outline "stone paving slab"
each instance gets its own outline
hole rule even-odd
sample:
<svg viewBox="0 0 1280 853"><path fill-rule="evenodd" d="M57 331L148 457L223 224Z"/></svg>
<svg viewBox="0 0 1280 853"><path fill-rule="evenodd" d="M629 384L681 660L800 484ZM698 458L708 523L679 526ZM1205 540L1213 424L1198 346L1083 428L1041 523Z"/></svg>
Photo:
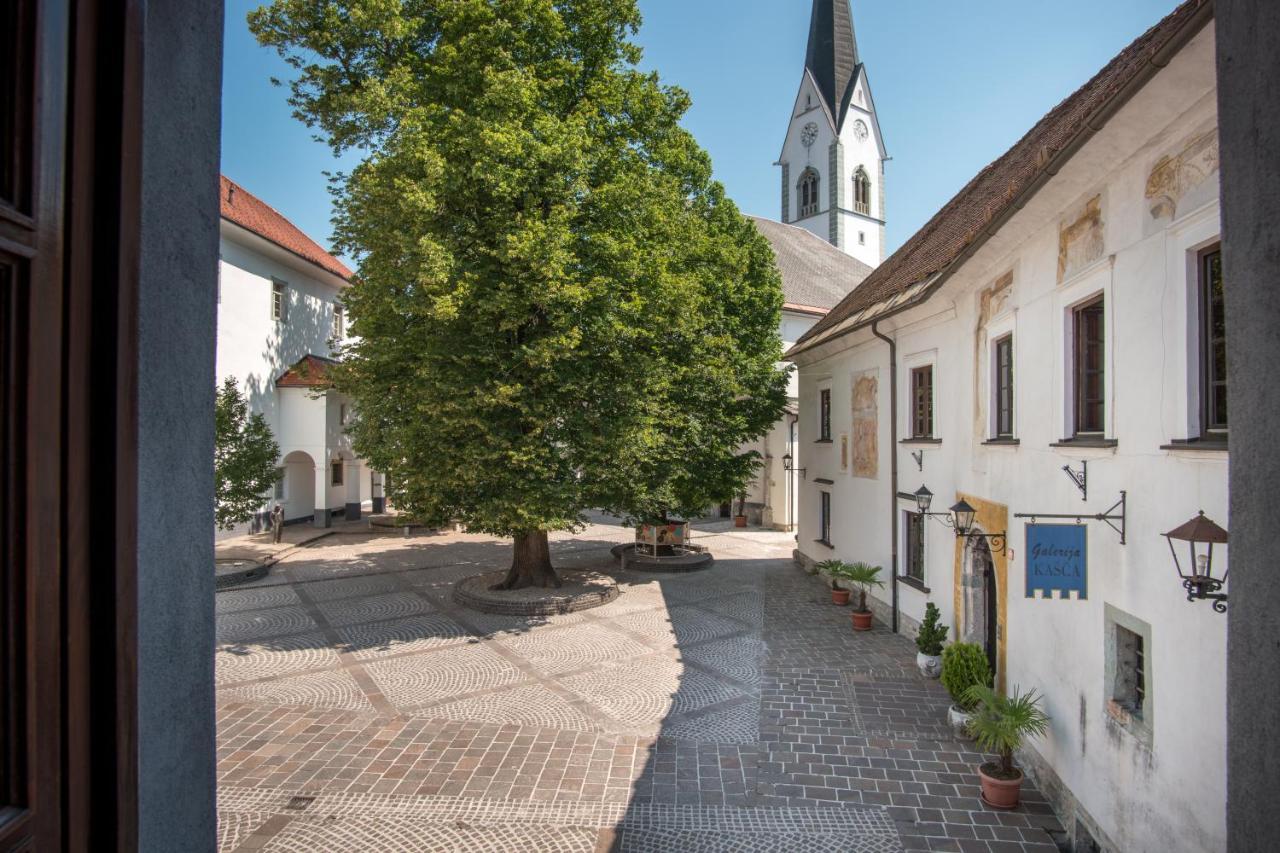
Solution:
<svg viewBox="0 0 1280 853"><path fill-rule="evenodd" d="M933 850L1052 850L1048 830L1060 829L1042 795L1024 787L1024 806L1011 814L988 810L979 799L975 766L986 758L950 736L943 688L915 673L913 643L880 627L864 635L851 632L847 609L832 606L826 586L790 563L791 537L721 525L697 534L716 553L716 566L701 574L657 576L614 570L621 595L613 602L584 612L542 617L479 614L451 601L458 579L499 569L509 561L509 544L466 534L413 537L334 535L284 557L268 581L218 594L220 851L233 850ZM558 565L591 567L630 531L595 523L577 536L552 537Z"/></svg>

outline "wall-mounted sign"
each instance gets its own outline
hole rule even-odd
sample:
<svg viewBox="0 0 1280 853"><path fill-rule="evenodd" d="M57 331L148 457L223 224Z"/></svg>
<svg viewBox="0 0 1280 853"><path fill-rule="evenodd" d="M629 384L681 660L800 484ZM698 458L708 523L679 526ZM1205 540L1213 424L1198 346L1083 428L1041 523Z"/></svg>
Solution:
<svg viewBox="0 0 1280 853"><path fill-rule="evenodd" d="M1080 524L1026 524L1026 597L1035 598L1038 591L1045 598L1052 598L1056 590L1060 599L1070 598L1070 592L1075 591L1077 600L1087 599L1087 527Z"/></svg>

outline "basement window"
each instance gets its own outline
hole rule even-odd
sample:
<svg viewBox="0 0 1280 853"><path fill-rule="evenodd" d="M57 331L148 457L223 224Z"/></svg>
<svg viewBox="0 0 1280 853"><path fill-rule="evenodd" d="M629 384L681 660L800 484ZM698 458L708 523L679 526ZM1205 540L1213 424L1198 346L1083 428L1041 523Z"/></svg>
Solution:
<svg viewBox="0 0 1280 853"><path fill-rule="evenodd" d="M1153 704L1152 706L1151 630L1148 624L1107 604L1106 609L1106 680L1107 712L1119 725L1146 743L1151 743Z"/></svg>

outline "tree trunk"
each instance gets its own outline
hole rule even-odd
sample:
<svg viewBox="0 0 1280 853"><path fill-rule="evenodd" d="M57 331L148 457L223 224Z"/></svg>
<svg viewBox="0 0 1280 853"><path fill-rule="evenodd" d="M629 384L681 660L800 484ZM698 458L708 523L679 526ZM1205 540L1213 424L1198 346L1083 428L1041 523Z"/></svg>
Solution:
<svg viewBox="0 0 1280 853"><path fill-rule="evenodd" d="M516 590L530 587L557 588L561 587L561 582L551 563L547 531L535 531L516 535L514 539L513 556L511 567L505 579L490 589L497 590Z"/></svg>

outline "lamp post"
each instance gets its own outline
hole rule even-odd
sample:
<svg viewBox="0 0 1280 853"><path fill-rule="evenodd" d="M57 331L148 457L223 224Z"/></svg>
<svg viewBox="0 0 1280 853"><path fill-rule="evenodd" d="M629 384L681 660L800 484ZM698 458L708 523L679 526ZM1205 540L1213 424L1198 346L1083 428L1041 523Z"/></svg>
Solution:
<svg viewBox="0 0 1280 853"><path fill-rule="evenodd" d="M791 492L790 519L790 527L795 530L798 526L796 518L795 506L796 502L796 490L792 474L799 472L802 476L807 478L807 468L795 468L792 454L788 452L782 458L784 470L788 475L787 482Z"/></svg>
<svg viewBox="0 0 1280 853"><path fill-rule="evenodd" d="M1187 601L1192 602L1198 599L1211 601L1214 612L1226 613L1228 596L1220 591L1226 582L1229 570L1223 572L1221 577L1214 577L1213 556L1213 544L1228 544L1228 532L1207 517L1202 510L1198 515L1164 535L1169 543L1178 574L1187 593ZM1183 570L1174 540L1187 543L1190 557L1188 566Z"/></svg>
<svg viewBox="0 0 1280 853"><path fill-rule="evenodd" d="M1001 552L1005 551L1006 533L978 533L973 531L976 509L962 499L952 506L947 513L930 512L933 494L924 484L914 494L919 514L937 519L946 526L955 529L957 538L986 540L992 552Z"/></svg>

